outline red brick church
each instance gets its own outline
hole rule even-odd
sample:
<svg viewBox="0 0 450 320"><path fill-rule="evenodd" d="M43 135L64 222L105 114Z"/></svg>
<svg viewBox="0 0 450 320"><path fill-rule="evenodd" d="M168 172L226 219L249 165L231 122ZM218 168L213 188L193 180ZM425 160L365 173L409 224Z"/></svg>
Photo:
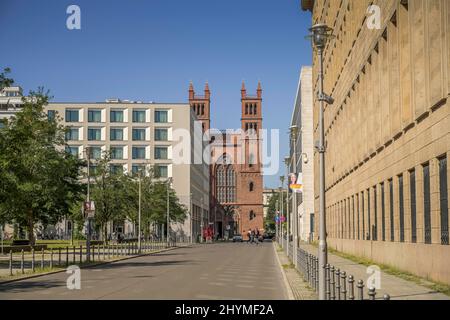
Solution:
<svg viewBox="0 0 450 320"><path fill-rule="evenodd" d="M211 130L210 112L211 108L211 93L207 83L205 87L203 96L196 95L192 83L189 88L189 102L200 121L204 132L210 132L211 149L210 184L210 214L209 221L213 223L215 231L221 237L241 234L247 239L247 231L258 229L262 231L264 225L263 216L263 180L261 159L262 137L259 133L262 128L262 88L259 82L255 95L248 95L244 83L242 83L241 94L241 125L230 132L226 130Z"/></svg>

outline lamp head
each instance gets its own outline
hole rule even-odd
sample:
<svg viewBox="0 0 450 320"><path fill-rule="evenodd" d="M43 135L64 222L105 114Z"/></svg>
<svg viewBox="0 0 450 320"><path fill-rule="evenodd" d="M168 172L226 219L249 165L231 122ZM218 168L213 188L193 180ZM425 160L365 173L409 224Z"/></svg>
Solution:
<svg viewBox="0 0 450 320"><path fill-rule="evenodd" d="M318 23L311 27L309 30L311 33L309 37L312 41L313 45L319 50L323 50L325 47L326 43L330 38L334 37L332 34L333 29L327 26L326 24Z"/></svg>

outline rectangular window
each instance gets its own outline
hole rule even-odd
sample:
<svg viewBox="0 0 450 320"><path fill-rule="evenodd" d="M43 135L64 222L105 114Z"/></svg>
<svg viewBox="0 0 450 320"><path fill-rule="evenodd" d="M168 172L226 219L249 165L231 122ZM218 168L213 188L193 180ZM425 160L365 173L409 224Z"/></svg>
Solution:
<svg viewBox="0 0 450 320"><path fill-rule="evenodd" d="M111 110L110 113L110 122L113 122L120 123L124 122L124 112L121 110Z"/></svg>
<svg viewBox="0 0 450 320"><path fill-rule="evenodd" d="M385 214L385 187L384 183L381 183L381 207L382 213L381 211L382 217L382 241L386 241L386 228L385 223L386 225Z"/></svg>
<svg viewBox="0 0 450 320"><path fill-rule="evenodd" d="M88 110L88 122L101 122L101 111L99 110Z"/></svg>
<svg viewBox="0 0 450 320"><path fill-rule="evenodd" d="M134 123L144 123L145 121L145 110L133 110L132 115L132 119Z"/></svg>
<svg viewBox="0 0 450 320"><path fill-rule="evenodd" d="M448 210L448 192L447 169L447 158L446 157L439 159L439 171L440 193L440 205L441 239L441 245L449 245L449 238L448 221L449 217Z"/></svg>
<svg viewBox="0 0 450 320"><path fill-rule="evenodd" d="M155 131L155 141L168 141L168 129L166 128L156 128Z"/></svg>
<svg viewBox="0 0 450 320"><path fill-rule="evenodd" d="M47 114L48 120L55 120L56 116L56 111L54 110L48 110L48 113Z"/></svg>
<svg viewBox="0 0 450 320"><path fill-rule="evenodd" d="M111 159L116 160L122 160L123 158L123 147L119 147L115 146L110 148L111 154Z"/></svg>
<svg viewBox="0 0 450 320"><path fill-rule="evenodd" d="M75 110L67 109L65 113L65 121L68 122L79 122L79 110Z"/></svg>
<svg viewBox="0 0 450 320"><path fill-rule="evenodd" d="M423 198L424 196L424 238L425 244L431 244L431 205L430 182L430 169L429 164L425 164L423 167L424 193Z"/></svg>
<svg viewBox="0 0 450 320"><path fill-rule="evenodd" d="M168 178L168 166L166 165L157 165L156 167L155 165L156 171L156 177L159 178Z"/></svg>
<svg viewBox="0 0 450 320"><path fill-rule="evenodd" d="M145 129L132 129L132 140L135 141L145 141Z"/></svg>
<svg viewBox="0 0 450 320"><path fill-rule="evenodd" d="M67 146L66 148L66 152L77 158L78 158L79 154L79 148L77 147L71 146Z"/></svg>
<svg viewBox="0 0 450 320"><path fill-rule="evenodd" d="M399 188L399 216L400 238L400 242L404 242L405 241L404 236L404 200L403 181L403 175L398 176Z"/></svg>
<svg viewBox="0 0 450 320"><path fill-rule="evenodd" d="M96 165L92 165L92 163L89 168L89 173L92 177L93 176L97 175L98 171L98 169Z"/></svg>
<svg viewBox="0 0 450 320"><path fill-rule="evenodd" d="M393 185L393 181L391 178L389 181L389 189L390 217L390 241L393 242L394 240L394 199L393 190L394 192Z"/></svg>
<svg viewBox="0 0 450 320"><path fill-rule="evenodd" d="M168 148L166 147L155 147L155 159L166 160L168 159Z"/></svg>
<svg viewBox="0 0 450 320"><path fill-rule="evenodd" d="M111 128L110 131L110 140L113 141L123 141L124 137L123 136L123 130L121 127L120 129L116 128Z"/></svg>
<svg viewBox="0 0 450 320"><path fill-rule="evenodd" d="M90 158L96 160L97 160L101 159L102 155L102 151L101 147L89 147L90 153Z"/></svg>
<svg viewBox="0 0 450 320"><path fill-rule="evenodd" d="M359 196L357 193L356 197L357 203L357 239L360 240L360 203Z"/></svg>
<svg viewBox="0 0 450 320"><path fill-rule="evenodd" d="M371 203L370 198L370 189L367 189L367 193L368 197L367 201L368 203L368 223L367 238L365 239L370 240L371 240L371 223L370 210L371 212L370 203Z"/></svg>
<svg viewBox="0 0 450 320"><path fill-rule="evenodd" d="M123 174L123 165L119 165L113 164L110 166L110 170L111 174Z"/></svg>
<svg viewBox="0 0 450 320"><path fill-rule="evenodd" d="M378 233L377 235L378 228L377 213L378 215L377 200L377 191L376 187L377 186L373 187L374 205L374 218L373 233L372 231L373 236L372 236L374 241L377 241L378 239Z"/></svg>
<svg viewBox="0 0 450 320"><path fill-rule="evenodd" d="M145 159L145 147L132 147L132 159Z"/></svg>
<svg viewBox="0 0 450 320"><path fill-rule="evenodd" d="M364 204L365 206L364 196L364 192L365 191L361 192L361 206L362 210L361 214L362 220L362 240L364 240L366 239L365 228L365 209Z"/></svg>
<svg viewBox="0 0 450 320"><path fill-rule="evenodd" d="M310 234L314 233L315 227L315 221L314 217L315 217L314 213L311 213L310 216Z"/></svg>
<svg viewBox="0 0 450 320"><path fill-rule="evenodd" d="M145 170L145 165L141 165L133 164L132 167L132 175L136 175L140 173L140 172L144 172Z"/></svg>
<svg viewBox="0 0 450 320"><path fill-rule="evenodd" d="M410 199L411 213L411 240L412 244L417 242L417 237L416 210L416 187L415 170L411 170L413 171L410 171L410 189L411 195Z"/></svg>
<svg viewBox="0 0 450 320"><path fill-rule="evenodd" d="M91 141L100 141L101 139L101 129L97 128L89 128L88 131L88 140Z"/></svg>
<svg viewBox="0 0 450 320"><path fill-rule="evenodd" d="M77 128L68 128L65 134L65 137L66 141L78 141L79 139L79 129Z"/></svg>
<svg viewBox="0 0 450 320"><path fill-rule="evenodd" d="M155 113L155 122L158 123L167 123L168 121L168 111L166 110L156 110Z"/></svg>
<svg viewBox="0 0 450 320"><path fill-rule="evenodd" d="M355 239L355 203L354 196L352 196L352 238Z"/></svg>

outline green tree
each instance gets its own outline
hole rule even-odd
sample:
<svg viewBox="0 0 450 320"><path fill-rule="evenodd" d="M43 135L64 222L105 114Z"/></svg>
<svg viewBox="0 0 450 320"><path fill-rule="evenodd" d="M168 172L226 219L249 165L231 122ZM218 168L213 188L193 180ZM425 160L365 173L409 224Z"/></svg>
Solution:
<svg viewBox="0 0 450 320"><path fill-rule="evenodd" d="M5 123L4 128L0 129L0 193L0 219L9 222L14 222L27 226L29 240L31 244L35 244L34 227L38 222L44 225L57 222L68 213L71 206L74 202L79 201L83 188L78 179L82 165L82 162L65 151L65 128L57 123L57 119L49 120L44 110L44 106L48 103L49 97L41 88L36 92L30 92L29 98L23 99L23 109ZM2 85L10 81L2 74Z"/></svg>
<svg viewBox="0 0 450 320"><path fill-rule="evenodd" d="M127 204L127 192L126 188L129 184L128 181L128 177L120 173L116 174L111 171L110 167L111 161L109 152L105 152L99 160L95 161L96 170L91 180L92 186L91 184L90 199L95 202L95 225L100 229L104 241L107 242L108 238L108 231L107 227L109 222L125 219L125 215Z"/></svg>
<svg viewBox="0 0 450 320"><path fill-rule="evenodd" d="M1 90L6 87L9 87L14 84L14 80L12 78L8 78L7 75L12 72L10 68L4 68L3 72L1 73L0 74L0 90Z"/></svg>
<svg viewBox="0 0 450 320"><path fill-rule="evenodd" d="M279 203L280 195L278 192L274 192L276 193L273 193L269 200L267 217L265 219L265 228L267 232L275 232L276 230L276 225L275 220L277 209L277 200Z"/></svg>

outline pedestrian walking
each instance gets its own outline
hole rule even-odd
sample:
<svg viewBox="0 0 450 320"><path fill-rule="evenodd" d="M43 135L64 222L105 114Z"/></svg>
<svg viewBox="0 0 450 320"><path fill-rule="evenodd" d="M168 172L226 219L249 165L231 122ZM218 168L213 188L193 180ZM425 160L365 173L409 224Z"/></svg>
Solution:
<svg viewBox="0 0 450 320"><path fill-rule="evenodd" d="M251 230L249 229L247 234L248 236L248 243L251 243Z"/></svg>

